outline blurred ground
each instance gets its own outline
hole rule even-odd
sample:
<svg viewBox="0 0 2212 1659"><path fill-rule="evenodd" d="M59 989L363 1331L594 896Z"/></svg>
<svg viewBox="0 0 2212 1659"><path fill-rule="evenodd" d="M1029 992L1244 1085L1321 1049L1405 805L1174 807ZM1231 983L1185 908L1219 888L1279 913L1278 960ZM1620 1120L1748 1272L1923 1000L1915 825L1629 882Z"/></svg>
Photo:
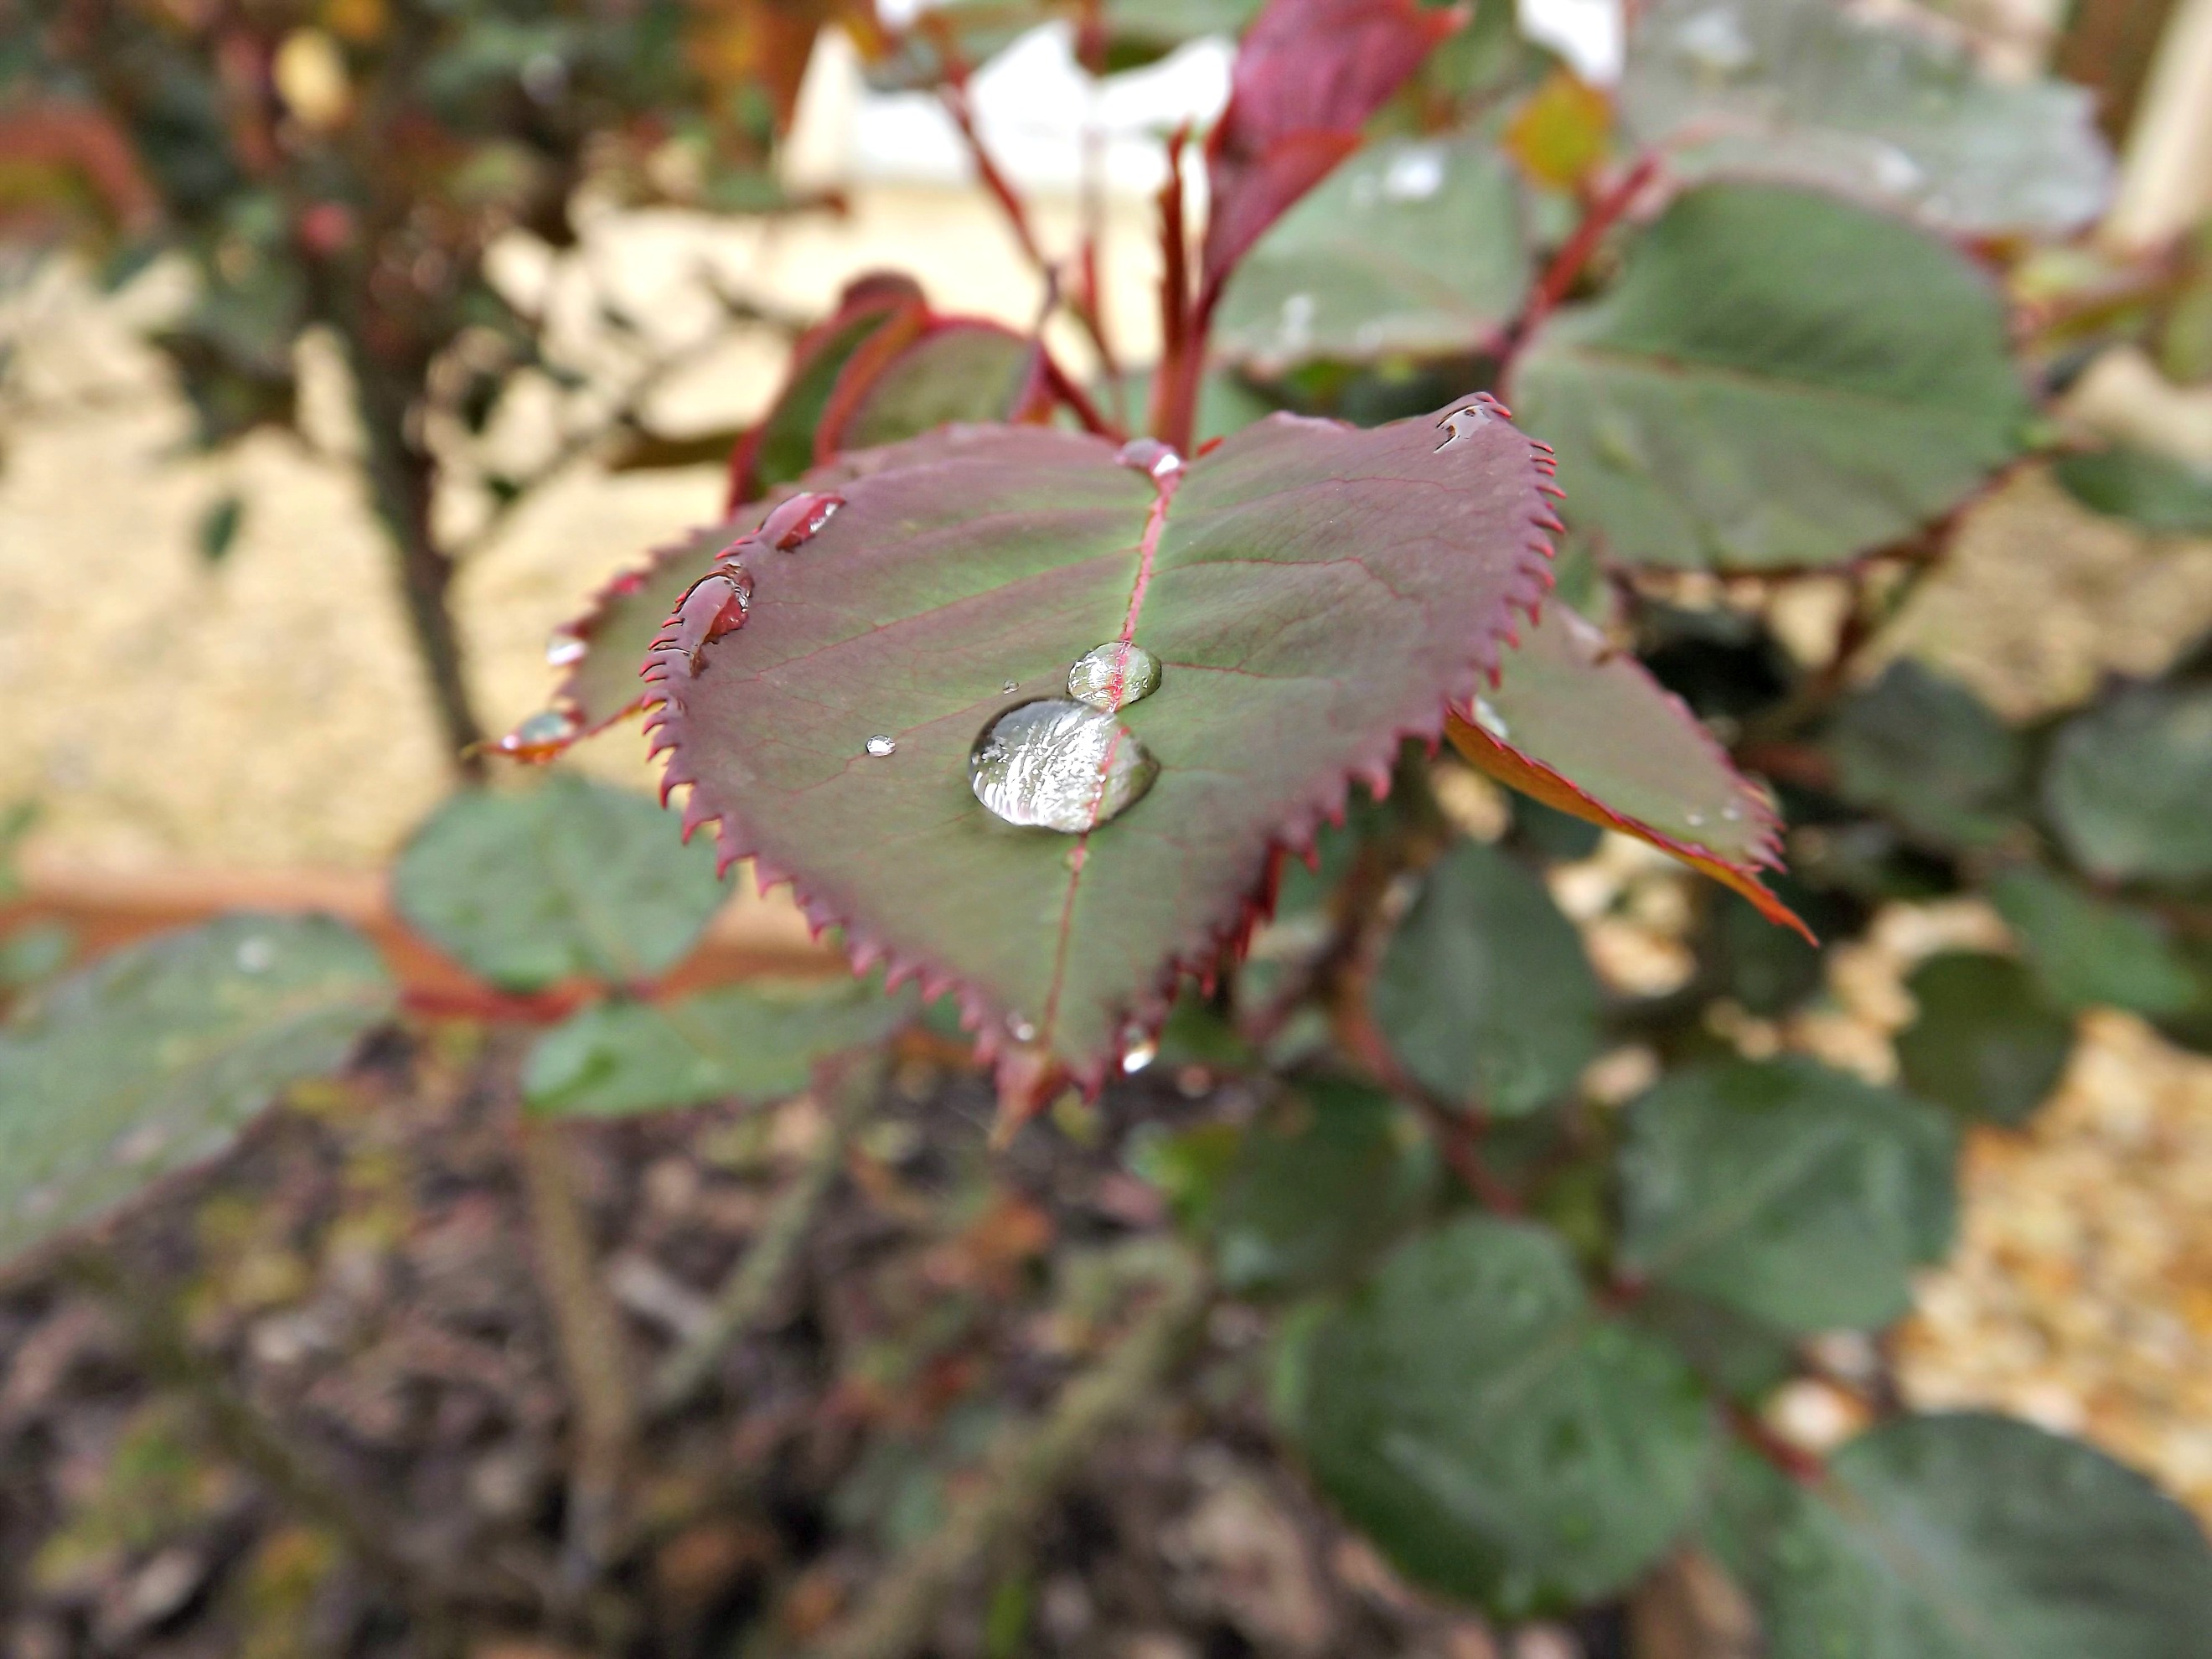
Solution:
<svg viewBox="0 0 2212 1659"><path fill-rule="evenodd" d="M66 284L38 295L26 376L38 413L12 426L0 489L0 805L29 798L45 808L29 863L126 870L375 865L447 786L378 543L343 463L270 437L221 462L176 459L184 413L128 341L123 319ZM2088 1436L2150 1469L2212 1520L2212 1063L2177 1054L2130 1020L2093 1016L2059 1099L2024 1135L1980 1134L1969 1154L1964 1245L1954 1264L1928 1278L1897 1358L1909 1394L1925 1404L1992 1403ZM2078 701L2105 672L2150 671L2212 620L2212 543L2149 540L2078 512L2033 474L2013 480L1974 510L1954 566L1920 593L1899 635L2016 715ZM706 469L616 479L581 471L548 489L467 570L460 590L482 709L494 724L526 715L546 694L544 638L603 577L714 508L720 480ZM987 206L963 194L863 191L851 218L714 238L716 258L764 302L814 313L852 273L891 260L917 270L937 303L1026 324L1037 296ZM671 418L699 426L755 412L773 391L778 356L767 337L738 343L670 388ZM1895 981L1909 951L1875 946L1829 1039L1879 1068L1882 1033L1902 1022ZM1133 219L1112 243L1118 331L1134 357L1146 348L1146 240ZM622 272L649 307L653 272L701 241L695 228L654 219L623 240ZM191 547L198 513L234 484L252 498L246 532L220 568L205 567ZM589 744L584 763L609 776L644 781L641 745L627 729ZM314 394L319 441L341 452L348 441L327 370Z"/></svg>

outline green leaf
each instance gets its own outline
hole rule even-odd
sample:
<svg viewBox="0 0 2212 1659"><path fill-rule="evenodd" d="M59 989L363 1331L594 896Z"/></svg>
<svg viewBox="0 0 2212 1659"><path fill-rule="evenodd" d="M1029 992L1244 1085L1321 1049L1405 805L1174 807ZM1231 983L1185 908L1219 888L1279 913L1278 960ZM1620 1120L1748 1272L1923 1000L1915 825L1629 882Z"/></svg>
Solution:
<svg viewBox="0 0 2212 1659"><path fill-rule="evenodd" d="M1225 292L1216 325L1216 343L1225 355L1269 375L1314 358L1367 362L1391 356L1439 356L1469 352L1495 339L1520 308L1529 285L1531 259L1523 234L1518 176L1508 159L1480 137L1395 139L1371 145L1340 167L1272 228L1246 257Z"/></svg>
<svg viewBox="0 0 2212 1659"><path fill-rule="evenodd" d="M575 976L621 985L651 979L683 958L726 896L708 848L682 845L678 821L648 799L558 772L526 793L459 793L445 803L410 838L394 867L394 897L407 922L475 973L500 988L528 993Z"/></svg>
<svg viewBox="0 0 2212 1659"><path fill-rule="evenodd" d="M2057 234L2081 227L2101 213L2113 173L2088 91L2053 81L2002 82L1980 74L1965 47L1902 21L1890 24L1826 0L1656 0L1637 15L1620 93L1624 124L1638 142L1666 147L1668 170L1685 179L1759 177L1826 186L1907 210L1928 224L1952 233Z"/></svg>
<svg viewBox="0 0 2212 1659"><path fill-rule="evenodd" d="M786 384L761 425L748 436L732 463L733 494L755 496L771 486L797 480L815 464L817 433L848 363L879 333L908 341L927 325L927 309L918 286L904 276L876 275L860 279L847 288L837 310L794 343L792 368Z"/></svg>
<svg viewBox="0 0 2212 1659"><path fill-rule="evenodd" d="M2024 1122L2053 1091L2065 1070L2074 1041L2072 1020L2043 999L2033 976L2020 964L2003 957L1961 951L1933 956L1910 976L1906 988L1919 1008L1917 1021L1897 1037L1895 1046L1904 1083L1915 1092L1965 1115L2013 1127Z"/></svg>
<svg viewBox="0 0 2212 1659"><path fill-rule="evenodd" d="M1401 1245L1361 1291L1285 1331L1275 1393L1284 1426L1327 1496L1412 1579L1511 1618L1601 1598L1623 1588L1668 1547L1687 1518L1711 1444L1710 1414L1687 1369L1663 1346L1593 1311L1563 1245L1543 1228L1472 1217Z"/></svg>
<svg viewBox="0 0 2212 1659"><path fill-rule="evenodd" d="M1036 354L1033 343L994 323L950 319L937 325L894 358L863 387L857 388L850 409L840 411L833 439L838 449L860 450L899 441L953 422L1006 418L1014 406Z"/></svg>
<svg viewBox="0 0 2212 1659"><path fill-rule="evenodd" d="M2124 691L2066 724L2053 744L2042 781L2043 801L2056 832L2075 860L2094 875L2110 879L2184 884L2212 877L2212 685L2140 687Z"/></svg>
<svg viewBox="0 0 2212 1659"><path fill-rule="evenodd" d="M100 1216L160 1176L220 1153L287 1084L339 1067L359 1037L391 1012L393 993L374 951L353 931L331 920L240 915L122 949L25 1001L0 1030L0 1258Z"/></svg>
<svg viewBox="0 0 2212 1659"><path fill-rule="evenodd" d="M2212 1553L2192 1516L2146 1480L2087 1445L1994 1415L1961 1413L1898 1418L1858 1437L1830 1459L1825 1480L1800 1486L1741 1450L1726 1466L1709 1529L1717 1552L1759 1605L1771 1659L2172 1659L2203 1654L2212 1624Z"/></svg>
<svg viewBox="0 0 2212 1659"><path fill-rule="evenodd" d="M1316 1288L1340 1279L1377 1253L1417 1215L1434 1189L1436 1168L1429 1144L1404 1110L1379 1091L1350 1081L1316 1079L1301 1080L1238 1137L1234 1158L1218 1172L1205 1206L1222 1283L1237 1294L1277 1293Z"/></svg>
<svg viewBox="0 0 2212 1659"><path fill-rule="evenodd" d="M1599 1048L1601 991L1577 934L1535 875L1509 854L1478 842L1463 840L1429 872L1419 897L1391 939L1373 988L1372 1009L1393 1054L1420 1083L1447 1097L1500 1115L1534 1112L1568 1091Z"/></svg>
<svg viewBox="0 0 2212 1659"><path fill-rule="evenodd" d="M1364 432L1279 414L1155 477L1149 450L1041 428L956 428L872 456L875 471L838 486L842 504L795 552L747 539L672 625L655 654L653 734L694 823L716 819L723 857L757 856L768 882L790 878L815 921L845 926L859 961L889 960L955 988L986 1042L1031 1042L1091 1081L1165 1014L1179 970L1210 968L1248 923L1250 900L1279 849L1303 848L1358 777L1382 789L1402 739L1441 731L1446 703L1470 696L1516 611L1543 588L1541 456L1479 398L1430 417ZM1017 825L987 809L970 786L969 757L984 732L1013 707L1066 696L1071 666L1089 650L1128 636L1164 665L1160 690L1119 711L1115 753L1149 753L1158 777L1129 810L1075 835ZM714 634L738 581L752 592L743 626ZM1074 763L1064 798L1083 810L1096 763Z"/></svg>
<svg viewBox="0 0 2212 1659"><path fill-rule="evenodd" d="M1630 247L1619 283L1596 303L1559 311L1537 331L1516 369L1510 401L1532 432L1555 445L1571 520L1622 562L1751 569L1827 564L1895 541L1956 506L2019 452L2029 407L2010 353L2002 298L1989 277L1943 241L1896 220L1815 193L1770 185L1721 184L1686 192Z"/></svg>
<svg viewBox="0 0 2212 1659"><path fill-rule="evenodd" d="M1620 1257L1628 1271L1702 1297L1779 1330L1799 1334L1885 1324L1910 1308L1909 1271L1942 1258L1954 1230L1956 1127L1941 1111L1806 1060L1790 1059L1677 1073L1629 1107L1620 1158L1624 1212Z"/></svg>
<svg viewBox="0 0 2212 1659"><path fill-rule="evenodd" d="M2076 1010L2101 1004L2152 1016L2176 1012L2187 1006L2197 994L2193 977L2175 954L2166 926L2154 913L2101 900L2080 887L2041 869L2021 868L2004 872L1990 881L1987 890L1994 905L2015 932L2043 991L2062 1007Z"/></svg>
<svg viewBox="0 0 2212 1659"><path fill-rule="evenodd" d="M2018 819L2025 754L2021 739L1966 688L1908 657L1893 662L1871 687L1844 703L1826 734L1826 745L1835 764L1838 787L1848 800L1886 811L1911 832L1941 847L1987 842L2001 836Z"/></svg>
<svg viewBox="0 0 2212 1659"><path fill-rule="evenodd" d="M2172 458L2121 443L2101 450L2073 452L2060 455L2052 465L2052 476L2075 499L2097 513L2125 520L2154 532L2193 535L2212 534L2212 473Z"/></svg>
<svg viewBox="0 0 2212 1659"><path fill-rule="evenodd" d="M1755 1404L1796 1372L1797 1357L1792 1338L1722 1304L1655 1283L1632 1301L1623 1316L1632 1325L1661 1337L1684 1357L1698 1376L1713 1389L1741 1404Z"/></svg>
<svg viewBox="0 0 2212 1659"><path fill-rule="evenodd" d="M863 982L755 981L655 1005L617 998L587 1006L538 1040L525 1071L524 1094L532 1109L545 1115L614 1116L690 1106L726 1097L757 1103L787 1096L805 1086L817 1061L880 1041L914 1012L915 998L884 994L878 986Z"/></svg>
<svg viewBox="0 0 2212 1659"><path fill-rule="evenodd" d="M1805 930L1763 885L1760 871L1778 866L1779 823L1765 793L1738 773L1714 737L1627 651L1613 647L1594 624L1555 599L1503 660L1500 682L1455 715L1448 732L1454 746L1480 770L1551 808L1643 839L1743 895L1770 921Z"/></svg>

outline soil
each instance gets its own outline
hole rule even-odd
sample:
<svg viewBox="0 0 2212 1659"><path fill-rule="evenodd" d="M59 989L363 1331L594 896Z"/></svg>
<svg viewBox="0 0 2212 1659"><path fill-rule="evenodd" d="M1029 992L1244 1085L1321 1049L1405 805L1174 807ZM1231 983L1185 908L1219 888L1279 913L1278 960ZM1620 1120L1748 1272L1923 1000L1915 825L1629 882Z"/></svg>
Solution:
<svg viewBox="0 0 2212 1659"><path fill-rule="evenodd" d="M1134 1126L1237 1108L1202 1079L1142 1078L993 1153L983 1080L913 1058L902 1063L783 1288L699 1404L644 1431L627 1473L623 1524L580 1569L569 1477L578 1427L537 1273L514 1153L514 1034L450 1025L384 1037L347 1078L301 1089L216 1170L166 1194L118 1230L116 1257L139 1291L184 1310L193 1349L395 1557L447 1582L435 1620L359 1558L195 1407L192 1389L155 1386L115 1300L52 1277L0 1297L0 1650L18 1659L239 1655L723 1655L805 1641L851 1605L890 1551L933 1532L1001 1426L1042 1408L1142 1310L1106 1272L1115 1251L1161 1230L1158 1200L1110 1152ZM988 1561L937 1624L931 1650L949 1659L1018 1654L1103 1659L1226 1659L1249 1654L1492 1659L1502 1650L1482 1625L1413 1595L1285 1473L1260 1405L1263 1322L1234 1306L1215 1315L1179 1380L1101 1447L1012 1557ZM766 1115L716 1109L563 1131L638 1371L689 1328L825 1123L805 1097ZM1529 1656L1624 1654L1618 1612L1580 1632L1540 1627L1515 1650Z"/></svg>

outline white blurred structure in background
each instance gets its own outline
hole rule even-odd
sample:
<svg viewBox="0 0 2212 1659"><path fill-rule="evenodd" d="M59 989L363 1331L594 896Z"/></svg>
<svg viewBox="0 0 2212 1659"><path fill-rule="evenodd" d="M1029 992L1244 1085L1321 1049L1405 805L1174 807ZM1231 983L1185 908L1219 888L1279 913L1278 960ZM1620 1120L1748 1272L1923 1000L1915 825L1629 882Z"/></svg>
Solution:
<svg viewBox="0 0 2212 1659"><path fill-rule="evenodd" d="M1071 194L1083 186L1085 132L1094 132L1102 144L1100 183L1113 195L1150 196L1164 177L1159 137L1184 121L1202 131L1218 113L1228 96L1231 44L1225 37L1198 40L1144 68L1095 80L1076 64L1072 27L1054 22L1022 36L975 74L970 94L979 130L994 156L1018 185L1043 194ZM856 53L841 33L824 34L803 89L798 125L787 148L787 174L793 184L965 185L974 178L962 139L935 96L927 92L877 93L864 85ZM1620 0L1520 0L1522 29L1560 52L1587 79L1607 84L1618 76L1623 47ZM885 0L879 9L889 23L907 21L917 9L911 0Z"/></svg>

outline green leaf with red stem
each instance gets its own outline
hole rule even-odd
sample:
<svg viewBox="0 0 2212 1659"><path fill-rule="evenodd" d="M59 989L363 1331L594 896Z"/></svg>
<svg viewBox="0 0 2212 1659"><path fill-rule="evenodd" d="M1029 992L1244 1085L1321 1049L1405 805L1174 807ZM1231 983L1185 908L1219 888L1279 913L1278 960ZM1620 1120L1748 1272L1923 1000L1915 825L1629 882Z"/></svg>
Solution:
<svg viewBox="0 0 2212 1659"><path fill-rule="evenodd" d="M1612 647L1600 630L1564 604L1553 603L1504 658L1499 681L1452 717L1449 738L1463 756L1484 772L1558 810L1644 840L1743 895L1768 918L1813 939L1809 930L1759 881L1759 870L1779 867L1779 822L1765 792L1735 771L1723 750L1680 701L1657 683L1632 653Z"/></svg>
<svg viewBox="0 0 2212 1659"><path fill-rule="evenodd" d="M1052 1059L1095 1085L1132 1036L1158 1024L1182 973L1207 974L1243 939L1281 852L1304 848L1357 777L1381 793L1402 738L1440 736L1447 704L1471 697L1513 623L1549 586L1540 453L1480 397L1445 413L1366 431L1278 414L1184 465L1149 471L1160 450L1042 428L958 428L886 453L795 552L788 512L738 545L680 609L653 655L654 747L669 753L665 787L690 787L687 823L717 823L722 859L757 858L763 884L788 879L816 925L844 927L856 960L960 993L966 1017L995 1051L1014 1033L1031 1067ZM1012 705L1064 693L1071 665L1093 646L1134 638L1164 665L1162 689L1119 715L1161 767L1151 793L1120 817L1072 837L1008 825L970 792L967 762L980 732Z"/></svg>

